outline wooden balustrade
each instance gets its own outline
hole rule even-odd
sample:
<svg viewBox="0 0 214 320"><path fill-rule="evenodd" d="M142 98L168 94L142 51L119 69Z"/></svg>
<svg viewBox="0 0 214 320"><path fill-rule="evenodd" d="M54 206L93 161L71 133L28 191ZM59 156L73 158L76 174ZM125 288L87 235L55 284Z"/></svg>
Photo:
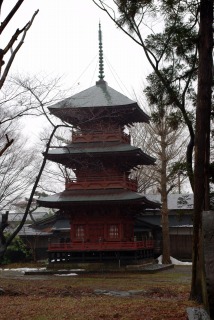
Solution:
<svg viewBox="0 0 214 320"><path fill-rule="evenodd" d="M131 179L125 176L88 176L84 178L75 178L67 180L65 184L65 189L68 190L77 190L96 189L126 189L137 192L137 180L135 179Z"/></svg>
<svg viewBox="0 0 214 320"><path fill-rule="evenodd" d="M72 134L72 141L73 143L82 142L94 142L113 141L119 141L125 143L130 143L130 135L127 134L119 130L114 130L116 131L108 132L97 131L89 132L75 132L75 130Z"/></svg>
<svg viewBox="0 0 214 320"><path fill-rule="evenodd" d="M153 249L154 247L154 240L146 240L142 241L131 241L127 242L123 241L123 242L119 241L103 242L105 241L95 242L86 242L82 241L82 242L60 243L49 243L48 247L48 251L99 251L126 250L134 250Z"/></svg>

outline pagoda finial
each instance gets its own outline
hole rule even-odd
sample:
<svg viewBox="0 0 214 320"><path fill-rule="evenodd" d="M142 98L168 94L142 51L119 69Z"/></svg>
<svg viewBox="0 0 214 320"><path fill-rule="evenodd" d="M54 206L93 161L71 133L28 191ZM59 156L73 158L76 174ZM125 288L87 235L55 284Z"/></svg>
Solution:
<svg viewBox="0 0 214 320"><path fill-rule="evenodd" d="M100 80L103 80L105 76L104 77L104 72L103 55L102 38L101 24L99 21L99 29L98 33L99 43L99 74L98 76Z"/></svg>

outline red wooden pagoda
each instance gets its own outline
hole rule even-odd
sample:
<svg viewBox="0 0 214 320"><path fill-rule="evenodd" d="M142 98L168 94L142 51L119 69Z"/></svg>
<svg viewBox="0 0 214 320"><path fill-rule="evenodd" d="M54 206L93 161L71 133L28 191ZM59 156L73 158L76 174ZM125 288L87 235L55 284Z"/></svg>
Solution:
<svg viewBox="0 0 214 320"><path fill-rule="evenodd" d="M65 190L61 193L38 199L39 205L52 208L58 208L61 216L69 218L70 222L70 240L63 243L49 243L48 251L50 260L77 261L116 260L128 260L141 258L153 254L154 243L152 239L147 240L142 237L137 239L134 234L134 225L136 217L142 213L144 209L159 206L137 192L137 181L129 177L131 170L139 165L153 165L155 160L140 149L130 145L130 136L125 132L125 128L135 122L148 122L149 118L141 109L138 104L110 87L104 80L102 51L101 32L99 28L99 53L100 59L99 80L96 85L56 104L49 108L50 113L73 126L72 141L64 147L50 149L47 155L47 159L72 169L75 174L75 178L67 180L65 184Z"/></svg>

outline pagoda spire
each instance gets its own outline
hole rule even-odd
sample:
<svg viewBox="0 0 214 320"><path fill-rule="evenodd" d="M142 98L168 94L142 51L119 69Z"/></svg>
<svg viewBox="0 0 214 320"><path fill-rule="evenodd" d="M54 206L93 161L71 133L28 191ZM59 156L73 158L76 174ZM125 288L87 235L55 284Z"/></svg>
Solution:
<svg viewBox="0 0 214 320"><path fill-rule="evenodd" d="M103 55L102 38L101 24L99 21L99 29L98 33L99 45L99 74L98 76L100 80L103 80L105 76L104 74L104 70Z"/></svg>

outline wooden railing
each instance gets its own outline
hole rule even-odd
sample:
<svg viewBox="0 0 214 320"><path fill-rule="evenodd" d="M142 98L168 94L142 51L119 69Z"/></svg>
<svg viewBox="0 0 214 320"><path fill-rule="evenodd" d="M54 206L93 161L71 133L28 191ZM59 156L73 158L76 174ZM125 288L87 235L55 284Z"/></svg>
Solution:
<svg viewBox="0 0 214 320"><path fill-rule="evenodd" d="M48 251L99 251L126 250L134 250L153 249L154 247L154 240L146 240L142 241L133 241L125 242L127 241L122 242L118 241L104 242L81 242L61 243L49 243L48 247Z"/></svg>
<svg viewBox="0 0 214 320"><path fill-rule="evenodd" d="M119 129L118 129L114 131L95 131L91 132L87 131L79 132L73 131L72 136L72 141L73 143L82 142L93 142L112 141L118 141L126 143L130 143L130 136Z"/></svg>
<svg viewBox="0 0 214 320"><path fill-rule="evenodd" d="M135 179L130 179L124 175L122 176L90 176L83 178L75 178L67 180L65 184L65 189L68 190L76 190L95 189L117 189L119 188L126 189L137 192L137 180Z"/></svg>

